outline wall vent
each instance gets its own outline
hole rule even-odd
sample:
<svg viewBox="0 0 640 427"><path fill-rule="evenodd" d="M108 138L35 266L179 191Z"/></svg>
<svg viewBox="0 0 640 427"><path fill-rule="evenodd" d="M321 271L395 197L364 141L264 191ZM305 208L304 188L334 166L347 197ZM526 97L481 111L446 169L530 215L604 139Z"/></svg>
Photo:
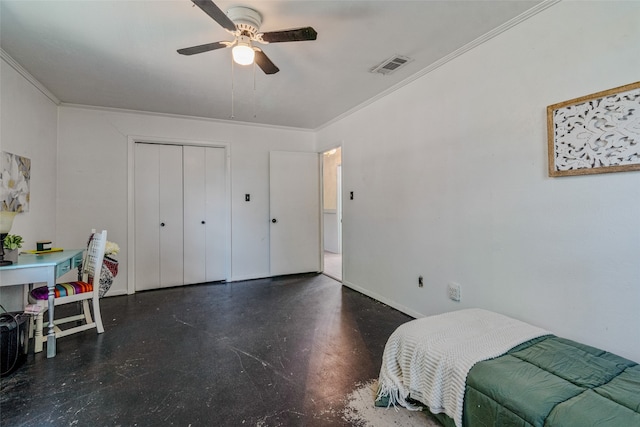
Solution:
<svg viewBox="0 0 640 427"><path fill-rule="evenodd" d="M394 55L394 56L384 61L378 65L370 69L370 73L377 73L387 75L392 73L403 67L409 63L413 61L413 59L406 56L398 55Z"/></svg>

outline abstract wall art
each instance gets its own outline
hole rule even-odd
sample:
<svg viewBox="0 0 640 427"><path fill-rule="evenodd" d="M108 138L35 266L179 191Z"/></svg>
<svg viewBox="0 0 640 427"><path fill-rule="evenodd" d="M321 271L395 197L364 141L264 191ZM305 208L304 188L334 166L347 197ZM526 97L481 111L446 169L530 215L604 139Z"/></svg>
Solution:
<svg viewBox="0 0 640 427"><path fill-rule="evenodd" d="M552 105L547 107L548 148L549 176L553 177L640 170L640 82L630 84Z"/></svg>
<svg viewBox="0 0 640 427"><path fill-rule="evenodd" d="M30 194L30 179L31 159L4 151L0 153L0 182L1 186L0 193L0 210L14 212L26 212L29 210Z"/></svg>

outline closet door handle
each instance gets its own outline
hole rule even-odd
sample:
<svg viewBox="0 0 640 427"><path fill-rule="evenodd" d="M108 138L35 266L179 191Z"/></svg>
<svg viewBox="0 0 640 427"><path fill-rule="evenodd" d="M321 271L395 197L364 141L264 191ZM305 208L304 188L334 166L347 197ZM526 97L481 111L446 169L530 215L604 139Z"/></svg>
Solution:
<svg viewBox="0 0 640 427"><path fill-rule="evenodd" d="M271 222L275 224L276 222L277 224L277 219L275 218L273 218Z"/></svg>
<svg viewBox="0 0 640 427"><path fill-rule="evenodd" d="M163 222L159 225L162 227L166 226L165 225L165 223Z"/></svg>
<svg viewBox="0 0 640 427"><path fill-rule="evenodd" d="M201 224L205 224L206 223L203 219L203 221L201 221Z"/></svg>

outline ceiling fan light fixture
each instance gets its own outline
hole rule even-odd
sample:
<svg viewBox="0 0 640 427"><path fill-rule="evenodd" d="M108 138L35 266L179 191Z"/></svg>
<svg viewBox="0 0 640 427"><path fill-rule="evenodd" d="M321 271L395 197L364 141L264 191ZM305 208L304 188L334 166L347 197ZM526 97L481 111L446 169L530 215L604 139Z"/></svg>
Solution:
<svg viewBox="0 0 640 427"><path fill-rule="evenodd" d="M227 48L232 48L232 64L247 65L256 64L265 74L270 75L279 72L278 68L260 48L251 46L253 41L262 44L317 40L317 32L311 27L304 27L278 31L258 32L262 23L262 15L255 10L245 7L231 7L226 14L211 0L191 0L192 2L234 37L234 41L221 41L178 49L177 53L184 55L192 55Z"/></svg>
<svg viewBox="0 0 640 427"><path fill-rule="evenodd" d="M255 56L255 52L251 45L249 37L245 36L239 36L237 44L232 49L232 55L235 62L240 65L249 65L253 63Z"/></svg>

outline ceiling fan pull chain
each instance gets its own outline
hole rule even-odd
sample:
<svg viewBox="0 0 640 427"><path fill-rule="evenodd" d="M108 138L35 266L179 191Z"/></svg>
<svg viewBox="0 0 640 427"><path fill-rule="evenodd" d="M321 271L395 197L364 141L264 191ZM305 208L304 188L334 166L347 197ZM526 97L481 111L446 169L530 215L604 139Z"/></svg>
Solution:
<svg viewBox="0 0 640 427"><path fill-rule="evenodd" d="M232 121L235 117L234 116L234 69L235 71L234 62L232 58L231 60L231 69L232 73L231 86L231 117Z"/></svg>
<svg viewBox="0 0 640 427"><path fill-rule="evenodd" d="M254 60L253 67L253 118L257 118L256 105L256 64Z"/></svg>

